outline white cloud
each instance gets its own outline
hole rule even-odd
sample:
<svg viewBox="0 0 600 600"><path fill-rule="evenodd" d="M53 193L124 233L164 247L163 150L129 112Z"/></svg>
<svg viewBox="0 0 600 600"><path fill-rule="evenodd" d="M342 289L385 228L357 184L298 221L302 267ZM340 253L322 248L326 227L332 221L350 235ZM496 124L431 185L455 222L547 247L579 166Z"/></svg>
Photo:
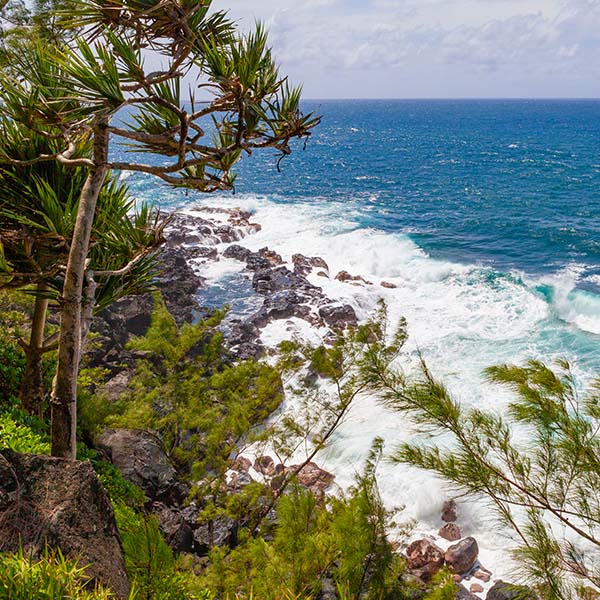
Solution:
<svg viewBox="0 0 600 600"><path fill-rule="evenodd" d="M409 96L413 97L436 96L600 96L600 0L303 0L215 0L213 7L230 9L231 15L247 28L258 18L268 24L275 53L283 68L305 83L306 94L315 97L346 96Z"/></svg>

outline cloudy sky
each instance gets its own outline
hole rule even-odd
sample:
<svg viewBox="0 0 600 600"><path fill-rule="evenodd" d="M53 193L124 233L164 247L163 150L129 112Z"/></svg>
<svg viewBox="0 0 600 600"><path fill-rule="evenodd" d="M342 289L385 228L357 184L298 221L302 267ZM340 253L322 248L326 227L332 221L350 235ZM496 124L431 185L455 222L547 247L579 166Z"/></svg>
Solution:
<svg viewBox="0 0 600 600"><path fill-rule="evenodd" d="M230 15L247 28L258 18L269 26L271 43L283 70L296 82L303 82L306 98L359 98L562 97L600 97L600 0L214 0L213 7L230 9Z"/></svg>

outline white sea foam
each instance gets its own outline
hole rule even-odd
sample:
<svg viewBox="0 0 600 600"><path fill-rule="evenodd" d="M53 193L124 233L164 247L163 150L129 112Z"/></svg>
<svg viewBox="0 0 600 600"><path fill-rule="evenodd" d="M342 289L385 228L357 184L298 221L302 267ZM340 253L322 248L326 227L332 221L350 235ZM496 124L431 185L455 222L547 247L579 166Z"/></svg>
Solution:
<svg viewBox="0 0 600 600"><path fill-rule="evenodd" d="M585 290L577 289L577 283L583 279L595 283L594 277L585 277L585 265L571 264L557 273L528 281L529 285L538 287L543 286L549 290L551 309L557 318L582 330L595 334L600 335L600 296Z"/></svg>
<svg viewBox="0 0 600 600"><path fill-rule="evenodd" d="M580 272L573 268L545 281L527 281L524 277L504 276L481 266L460 264L431 258L408 237L359 227L357 206L329 203L280 204L258 196L218 198L221 206L237 206L255 213L253 219L263 225L260 232L240 242L254 251L265 246L277 251L289 262L294 253L323 257L330 266L331 279L311 275L311 281L323 287L327 296L352 304L360 318L369 317L381 297L387 301L392 323L402 316L408 319L410 335L409 349L421 351L434 374L444 380L454 396L464 404L501 412L511 398L509 392L484 382L481 373L486 366L503 362L519 363L531 358L551 359L553 355L576 359L552 337L551 327L562 327L559 319L575 327L600 333L600 299L574 290ZM319 458L320 464L336 473L336 480L343 488L351 484L355 473L359 471L375 436L384 438L389 453L397 443L415 435L404 416L385 409L371 396L360 397L330 446ZM442 482L429 473L384 462L378 473L383 500L389 507L406 506L398 520L415 519L417 534L434 533L439 529L441 505L450 493ZM485 507L475 503L462 503L459 523L464 535L475 535L480 545L480 559L483 565L494 570L494 577L510 577L512 568L507 551L511 540L495 527ZM269 346L297 334L313 341L318 340L318 333L301 320L272 322L263 332L262 341ZM238 261L222 260L208 265L203 275L215 282L241 268ZM361 276L374 284L355 286L334 280L334 275L342 269ZM537 288L541 285L550 286L554 295L550 303ZM383 280L395 284L395 289L380 287ZM581 368L582 376L591 375ZM215 204L212 197L206 204Z"/></svg>

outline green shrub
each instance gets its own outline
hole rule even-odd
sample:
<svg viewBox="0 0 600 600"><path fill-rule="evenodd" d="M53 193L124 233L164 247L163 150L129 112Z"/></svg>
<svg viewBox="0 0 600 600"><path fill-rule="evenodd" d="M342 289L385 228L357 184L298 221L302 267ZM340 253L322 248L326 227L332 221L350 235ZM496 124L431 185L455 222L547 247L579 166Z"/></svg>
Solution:
<svg viewBox="0 0 600 600"><path fill-rule="evenodd" d="M253 360L230 364L223 346L223 335L217 328L225 313L219 312L200 322L179 328L158 295L150 327L145 336L132 341L129 346L145 353L147 358L139 362L130 392L117 402L109 403L98 397L82 398L81 411L85 421L92 430L104 425L159 431L166 451L181 473L196 481L209 472L217 476L226 470L230 455L236 451L239 443L254 425L263 422L270 413L277 408L283 397L279 373L270 366Z"/></svg>
<svg viewBox="0 0 600 600"><path fill-rule="evenodd" d="M107 600L112 597L108 591L98 586L94 589L89 589L90 578L85 575L85 569L78 566L75 562L65 559L59 551L47 552L43 557L37 560L26 556L23 552L15 553L0 553L0 600Z"/></svg>
<svg viewBox="0 0 600 600"><path fill-rule="evenodd" d="M50 444L42 422L35 418L28 415L23 411L17 409L13 409L5 412L0 412L0 449L7 448L19 453L50 454Z"/></svg>
<svg viewBox="0 0 600 600"><path fill-rule="evenodd" d="M7 405L14 398L18 396L25 365L25 357L22 350L6 331L0 328L0 405Z"/></svg>
<svg viewBox="0 0 600 600"><path fill-rule="evenodd" d="M205 590L197 594L189 592L195 581L195 576L191 571L185 572L178 571L175 557L163 538L155 518L138 511L122 503L114 504L116 520L124 551L127 573L131 584L136 591L136 600L210 600L210 597Z"/></svg>

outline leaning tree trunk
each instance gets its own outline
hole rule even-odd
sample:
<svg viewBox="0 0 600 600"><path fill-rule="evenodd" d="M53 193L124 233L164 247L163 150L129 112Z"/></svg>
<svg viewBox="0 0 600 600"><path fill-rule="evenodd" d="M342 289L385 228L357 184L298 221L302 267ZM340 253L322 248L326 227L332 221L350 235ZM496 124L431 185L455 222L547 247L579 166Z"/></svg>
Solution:
<svg viewBox="0 0 600 600"><path fill-rule="evenodd" d="M97 201L107 173L108 147L109 143L108 124L107 119L102 119L94 127L93 166L82 189L67 265L61 300L60 331L57 368L54 380L51 401L51 429L52 455L67 458L75 458L76 452L77 385L81 354L82 297L90 239L95 213Z"/></svg>
<svg viewBox="0 0 600 600"><path fill-rule="evenodd" d="M20 391L21 405L31 414L39 415L43 405L44 395L43 369L44 337L48 305L49 301L44 295L47 289L44 283L38 284L31 329L29 343L22 345L26 358L26 363Z"/></svg>

